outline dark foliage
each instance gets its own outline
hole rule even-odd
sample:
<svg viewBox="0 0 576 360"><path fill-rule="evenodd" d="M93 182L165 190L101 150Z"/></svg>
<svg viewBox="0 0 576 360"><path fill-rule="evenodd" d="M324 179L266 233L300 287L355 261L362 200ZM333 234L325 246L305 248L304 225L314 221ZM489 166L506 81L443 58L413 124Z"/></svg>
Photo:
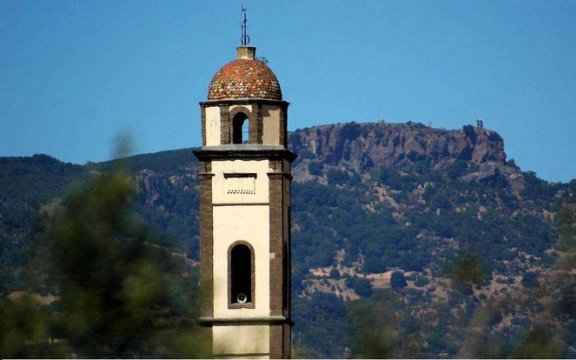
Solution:
<svg viewBox="0 0 576 360"><path fill-rule="evenodd" d="M341 299L331 294L315 293L308 299L294 298L293 303L294 321L299 326L306 329L306 332L298 332L294 334L294 345L308 355L305 357L334 358L339 358L344 357L345 353L343 338L344 340L348 333L348 323L346 317L346 310L344 304Z"/></svg>
<svg viewBox="0 0 576 360"><path fill-rule="evenodd" d="M62 210L52 220L36 251L35 266L28 269L38 281L32 282L27 290L56 296L46 307L32 297L21 300L3 300L0 307L3 313L16 312L6 317L9 326L2 329L2 357L124 357L186 357L202 355L202 341L195 327L194 305L197 276L192 276L194 270L187 268L183 257L174 254L179 250L166 247L166 242L150 234L144 224L133 214L131 206L135 195L128 181L118 171L110 175L95 176L85 184L75 187L63 201Z"/></svg>
<svg viewBox="0 0 576 360"><path fill-rule="evenodd" d="M393 271L391 275L390 284L392 288L396 290L406 288L407 284L407 282L403 272L399 271Z"/></svg>
<svg viewBox="0 0 576 360"><path fill-rule="evenodd" d="M370 297L372 294L372 287L371 283L368 279L356 277L347 277L346 280L346 285L350 288L354 290L358 295L364 298Z"/></svg>

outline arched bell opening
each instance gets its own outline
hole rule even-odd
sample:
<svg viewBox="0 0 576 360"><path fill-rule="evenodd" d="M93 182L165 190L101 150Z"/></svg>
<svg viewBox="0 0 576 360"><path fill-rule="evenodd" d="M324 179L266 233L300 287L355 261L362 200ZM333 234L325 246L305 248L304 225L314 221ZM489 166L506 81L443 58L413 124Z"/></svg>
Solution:
<svg viewBox="0 0 576 360"><path fill-rule="evenodd" d="M254 308L254 255L252 247L248 244L244 242L240 242L231 246L229 254L229 302L232 307L245 307Z"/></svg>
<svg viewBox="0 0 576 360"><path fill-rule="evenodd" d="M233 118L232 123L232 134L233 144L237 144L248 143L250 139L249 128L250 128L249 124L250 120L246 114L242 112L238 112Z"/></svg>

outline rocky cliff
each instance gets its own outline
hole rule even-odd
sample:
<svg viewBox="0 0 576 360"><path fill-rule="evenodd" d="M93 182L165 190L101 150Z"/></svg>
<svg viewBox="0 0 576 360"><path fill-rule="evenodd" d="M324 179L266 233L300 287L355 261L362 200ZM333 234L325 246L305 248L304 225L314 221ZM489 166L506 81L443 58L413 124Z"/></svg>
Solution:
<svg viewBox="0 0 576 360"><path fill-rule="evenodd" d="M320 126L298 130L290 134L290 142L293 151L299 154L301 160L294 169L296 181L304 181L315 177L305 165L317 160L324 165L342 167L361 175L374 166L385 166L403 169L417 168L420 172L446 169L457 161L471 162L479 166L475 172L468 173L463 180L470 181L482 179L502 173L516 192L523 189L524 183L520 170L514 166L507 165L503 138L496 132L482 127L464 126L462 130L453 130L437 129L415 123L399 124L392 124L381 121L376 123L351 123Z"/></svg>
<svg viewBox="0 0 576 360"><path fill-rule="evenodd" d="M462 131L437 129L414 123L402 124L391 124L383 122L361 124L353 123L319 126L312 128L307 128L293 132L290 137L293 150L297 153L310 152L330 164L335 164L343 161L352 163L359 171L368 164L380 164L390 166L401 166L419 161L430 161L430 168L435 169L446 166L456 160L471 160L479 164L488 161L504 164L506 156L502 137L494 131L469 125L464 127ZM360 153L364 155L358 157Z"/></svg>

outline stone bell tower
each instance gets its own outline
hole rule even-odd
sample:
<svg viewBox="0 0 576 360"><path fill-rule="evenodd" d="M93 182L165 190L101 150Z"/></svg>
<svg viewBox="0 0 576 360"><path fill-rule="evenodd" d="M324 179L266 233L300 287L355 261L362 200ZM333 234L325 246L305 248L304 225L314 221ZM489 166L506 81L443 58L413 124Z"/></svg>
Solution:
<svg viewBox="0 0 576 360"><path fill-rule="evenodd" d="M237 48L237 58L225 65L214 75L208 90L208 99L200 103L202 127L202 148L194 151L199 161L200 207L200 244L202 315L199 321L211 331L213 356L218 357L243 357L290 358L291 327L290 298L290 211L291 177L290 164L297 156L287 149L287 102L283 100L279 83L275 75L267 65L255 57L256 47L247 46L245 36L241 46Z"/></svg>

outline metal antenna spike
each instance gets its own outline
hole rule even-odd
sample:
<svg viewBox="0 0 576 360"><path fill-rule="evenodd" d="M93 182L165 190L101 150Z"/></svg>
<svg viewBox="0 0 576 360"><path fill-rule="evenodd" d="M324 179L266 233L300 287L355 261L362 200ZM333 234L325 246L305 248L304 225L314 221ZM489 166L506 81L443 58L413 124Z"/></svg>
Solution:
<svg viewBox="0 0 576 360"><path fill-rule="evenodd" d="M247 34L247 19L246 14L247 8L245 8L242 4L241 9L241 11L243 15L243 18L241 26L241 46L247 46L249 43L250 39L248 35Z"/></svg>

